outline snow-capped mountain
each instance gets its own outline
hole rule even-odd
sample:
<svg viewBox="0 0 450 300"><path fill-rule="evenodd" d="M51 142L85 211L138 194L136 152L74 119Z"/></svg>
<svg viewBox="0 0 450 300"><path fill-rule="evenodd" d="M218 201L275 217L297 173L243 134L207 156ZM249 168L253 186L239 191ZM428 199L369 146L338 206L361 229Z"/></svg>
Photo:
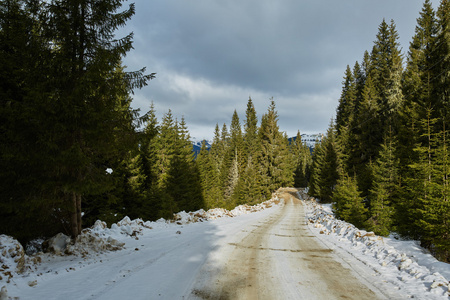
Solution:
<svg viewBox="0 0 450 300"><path fill-rule="evenodd" d="M312 151L317 143L320 143L323 137L323 134L319 133L317 134L301 134L301 139L302 143L307 145L311 150ZM295 141L297 137L291 137L293 138L289 138L289 140L290 142Z"/></svg>
<svg viewBox="0 0 450 300"><path fill-rule="evenodd" d="M310 148L314 148L315 144L318 142L320 143L324 135L321 133L317 133L319 134L301 134L302 142L302 143L306 143Z"/></svg>
<svg viewBox="0 0 450 300"><path fill-rule="evenodd" d="M200 152L202 145L202 144L204 140L206 144L206 148L209 150L211 146L212 143L213 142L205 139L200 140L195 138L191 138L191 140L193 147L193 151L195 154L196 157L199 152Z"/></svg>

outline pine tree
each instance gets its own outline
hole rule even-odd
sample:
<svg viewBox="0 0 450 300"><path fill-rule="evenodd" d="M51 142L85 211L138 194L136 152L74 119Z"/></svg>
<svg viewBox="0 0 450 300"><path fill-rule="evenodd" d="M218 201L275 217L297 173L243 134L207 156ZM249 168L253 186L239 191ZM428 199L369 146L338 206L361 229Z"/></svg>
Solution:
<svg viewBox="0 0 450 300"><path fill-rule="evenodd" d="M338 181L336 187L333 192L332 199L334 204L333 209L337 217L341 219L351 223L357 227L360 228L364 227L365 223L367 210L363 203L364 198L362 197L360 191L359 193L357 182L355 178L346 176L342 176Z"/></svg>
<svg viewBox="0 0 450 300"><path fill-rule="evenodd" d="M239 178L238 188L239 194L238 204L250 203L254 204L258 202L264 197L261 185L261 172L260 165L258 162L261 155L260 144L258 138L258 127L257 125L258 121L255 109L251 98L249 98L246 111L246 118L244 126L243 149L244 164L242 174Z"/></svg>
<svg viewBox="0 0 450 300"><path fill-rule="evenodd" d="M192 145L185 120L182 118L180 122L176 124L175 128L177 134L175 147L174 151L175 155L171 163L169 174L168 192L175 201L179 210L194 211L204 207L204 202L202 196L200 181L200 175L197 167L194 162L194 154L192 150Z"/></svg>
<svg viewBox="0 0 450 300"><path fill-rule="evenodd" d="M448 133L444 130L437 132L434 128L439 128L437 118L430 118L433 114L430 110L426 119L421 121L421 125L425 128L425 132L424 136L429 142L425 145L419 145L413 150L419 154L419 161L411 165L415 177L409 179L408 185L412 195L418 200L410 209L412 209L413 219L414 223L408 227L411 236L420 238L423 246L433 250L435 254L445 261L450 259L448 251L450 242L448 232L449 224L448 177L449 163L448 142ZM441 128L446 128L444 123Z"/></svg>
<svg viewBox="0 0 450 300"><path fill-rule="evenodd" d="M363 95L360 112L356 119L360 120L356 136L356 144L358 147L356 150L356 155L357 159L355 167L357 176L358 184L363 194L367 194L371 184L370 172L368 165L375 160L379 150L378 136L382 133L382 126L380 121L377 116L379 113L378 97L370 76L366 79L366 83L363 91Z"/></svg>
<svg viewBox="0 0 450 300"><path fill-rule="evenodd" d="M258 129L257 124L258 122L255 108L251 99L249 98L246 111L246 119L244 127L244 152L249 156L255 157L257 150L258 142L257 144L258 134Z"/></svg>
<svg viewBox="0 0 450 300"><path fill-rule="evenodd" d="M320 173L321 175L319 179L320 191L319 196L321 200L326 203L331 202L333 191L339 177L338 170L338 147L336 137L335 126L332 121L327 132L327 134L322 141L323 157Z"/></svg>
<svg viewBox="0 0 450 300"><path fill-rule="evenodd" d="M346 104L347 110L345 120L340 121L336 120L336 126L337 130L336 135L339 148L339 152L341 156L341 160L343 171L356 173L358 169L358 164L360 164L361 153L360 152L357 145L357 138L360 133L359 128L360 119L358 117L361 113L363 98L363 94L365 85L366 77L363 70L360 66L358 62L356 62L353 69L353 74L347 66L346 77L347 78L343 83L343 89L340 103L342 103L344 98L347 98ZM339 115L337 111L337 116Z"/></svg>
<svg viewBox="0 0 450 300"><path fill-rule="evenodd" d="M368 75L371 79L376 92L379 109L378 114L372 117L377 118L382 130L374 136L375 145L381 145L383 137L390 125L396 132L398 121L398 111L403 101L403 96L401 88L402 68L402 58L398 41L399 37L393 19L389 25L383 20L379 27L379 31L371 53L371 61Z"/></svg>
<svg viewBox="0 0 450 300"><path fill-rule="evenodd" d="M269 197L271 193L280 187L293 185L293 172L294 174L293 163L289 151L287 138L279 131L278 122L278 115L275 107L275 103L272 99L267 113L261 118L261 126L259 130L259 138L261 145L261 170L263 171L262 184L265 189L265 194Z"/></svg>
<svg viewBox="0 0 450 300"><path fill-rule="evenodd" d="M241 127L238 115L235 109L233 114L230 129L230 146L226 155L226 159L231 160L228 164L229 166L228 173L227 171L228 176L225 183L225 192L224 197L230 208L234 208L235 205L239 198L238 182L243 169L244 160L243 155L243 139Z"/></svg>
<svg viewBox="0 0 450 300"><path fill-rule="evenodd" d="M95 1L83 1L66 0L48 3L48 28L45 32L52 40L53 45L57 50L51 60L54 65L53 78L56 91L54 95L54 111L49 119L58 130L54 137L58 151L55 161L57 181L62 188L61 191L71 213L72 236L76 236L81 230L81 199L83 194L96 193L106 187L103 181L105 170L99 167L103 161L95 161L99 158L106 161L116 154L113 136L119 137L116 132L124 113L128 115L128 110L117 110L117 101L132 101L126 96L134 87L142 87L154 75L144 75L144 70L128 74L116 72L122 56L132 48L132 34L114 43L114 31L125 24L134 13L134 6L120 13L115 13L122 5L121 1L110 1L99 7ZM127 124L131 121L127 118Z"/></svg>
<svg viewBox="0 0 450 300"><path fill-rule="evenodd" d="M301 136L300 131L298 131L295 140L291 144L291 152L294 157L295 164L294 179L294 187L307 187L308 183L310 166L312 162L311 153L309 147L305 144L303 144Z"/></svg>
<svg viewBox="0 0 450 300"><path fill-rule="evenodd" d="M420 120L425 120L434 116L428 116L428 111L432 108L433 75L435 63L433 56L435 46L435 42L438 30L436 17L430 1L426 0L424 4L416 25L415 33L409 47L406 69L403 78L403 92L405 96L405 100L400 112L400 121L403 126L399 129L398 138L398 145L400 164L399 173L407 185L412 185L411 181L415 176L416 170L409 166L419 163L420 158L415 148L424 146L428 144L427 133L426 126L422 126ZM402 234L417 238L416 230L413 225L416 218L413 212L417 203L412 201L416 197L410 192L416 189L405 188L401 190L397 212L396 221L399 225L397 230Z"/></svg>
<svg viewBox="0 0 450 300"><path fill-rule="evenodd" d="M336 125L337 133L339 134L342 127L347 126L351 121L355 110L356 100L356 91L355 80L353 76L353 72L347 64L347 68L345 74L341 96L339 102L337 109L336 116Z"/></svg>
<svg viewBox="0 0 450 300"><path fill-rule="evenodd" d="M366 75L364 69L359 63L360 62L356 61L353 70L354 87L355 93L355 99L353 113L354 116L358 114L360 108L360 104L362 100L362 95L365 83L366 77ZM368 58L368 53L366 50L367 56Z"/></svg>
<svg viewBox="0 0 450 300"><path fill-rule="evenodd" d="M158 136L159 132L159 127L154 106L154 104L152 103L148 112L143 116L142 120L145 125L144 129L140 136L139 143L140 141L140 156L141 154L143 172L146 179L144 183L144 189L148 191L154 189L157 179L157 169L156 171L157 157L156 146L155 142Z"/></svg>
<svg viewBox="0 0 450 300"><path fill-rule="evenodd" d="M48 86L46 76L50 68L48 59L49 51L46 38L39 34L43 29L37 21L42 11L32 3L11 0L0 2L0 232L11 235L24 242L39 235L55 234L57 230L63 230L58 218L52 211L54 197L50 199L50 186L46 181L44 174L52 167L52 156L43 144L41 136L45 130L44 125L41 121L45 116L43 105L40 100L46 96L51 90Z"/></svg>
<svg viewBox="0 0 450 300"><path fill-rule="evenodd" d="M372 188L369 195L369 218L368 222L370 230L372 230L377 234L387 236L393 228L395 209L397 208L398 200L398 195L400 188L398 169L398 159L396 155L396 144L392 135L392 130L390 134L386 136L378 158L372 166Z"/></svg>
<svg viewBox="0 0 450 300"><path fill-rule="evenodd" d="M437 17L438 31L435 41L435 46L432 54L435 65L432 70L434 75L432 79L433 87L432 98L434 111L448 123L450 116L449 110L450 104L450 92L449 88L450 84L450 70L449 66L450 60L450 1L446 0L442 0L436 12Z"/></svg>
<svg viewBox="0 0 450 300"><path fill-rule="evenodd" d="M211 198L211 194L216 182L218 176L214 176L215 174L214 169L211 158L212 156L208 150L206 146L206 141L204 140L201 147L199 154L198 154L195 162L199 171L200 179L201 183L202 197L204 199L206 208L210 208Z"/></svg>
<svg viewBox="0 0 450 300"><path fill-rule="evenodd" d="M208 177L209 183L205 186L203 186L205 203L206 207L209 208L224 207L223 196L223 189L221 181L221 169L223 158L222 145L221 141L219 125L217 123L214 132L214 137L209 153L208 151L207 159L205 159L205 165L206 173L202 176Z"/></svg>
<svg viewBox="0 0 450 300"><path fill-rule="evenodd" d="M161 205L160 212L158 217L171 218L173 214L179 211L174 198L173 198L170 190L172 177L171 168L176 156L176 149L178 134L175 122L171 110L169 110L163 117L162 122L160 126L160 130L156 144L157 168L157 186L160 192L160 197Z"/></svg>
<svg viewBox="0 0 450 300"><path fill-rule="evenodd" d="M326 137L314 151L310 182L310 194L325 199L332 189L332 199L337 216L360 226L365 226L379 234L386 235L394 229L403 235L418 239L438 257L445 261L449 261L449 210L448 192L449 154L448 149L449 95L450 25L450 1L442 0L435 14L430 0L425 0L409 50L404 72L398 40L398 35L394 22L380 24L374 45L370 54L366 51L361 65L356 63L352 73L347 66L338 111L334 147L329 147L330 141ZM338 182L334 186L327 183L331 170L337 170ZM336 164L330 163L330 158L335 154Z"/></svg>
<svg viewBox="0 0 450 300"><path fill-rule="evenodd" d="M238 114L237 114L236 110L235 110L232 117L230 129L230 148L236 150L242 157L243 147L243 138L241 126ZM242 161L242 158L239 158L239 161Z"/></svg>
<svg viewBox="0 0 450 300"><path fill-rule="evenodd" d="M435 251L437 257L445 262L450 262L450 199L450 188L449 184L450 164L449 137L449 133L445 121L442 123L442 129L437 135L439 145L436 151L436 173L437 193L438 197L434 203L425 203L424 211L428 212L422 216L424 216L420 223L427 229L428 233L424 241L431 240L432 246L431 248Z"/></svg>
<svg viewBox="0 0 450 300"><path fill-rule="evenodd" d="M24 200L34 207L45 206L48 213L57 210L63 214L57 218L70 222L70 233L74 238L81 230L81 207L82 199L88 199L114 188L111 178L105 171L107 167L129 150L127 141L134 129L132 122L136 115L130 108L131 99L129 95L132 90L144 86L154 75L144 75L144 69L137 72L126 73L121 66L121 59L132 47L132 34L115 41L113 33L134 15L134 4L122 12L116 13L122 6L122 1L104 1L103 5L97 5L97 1L85 1L63 0L47 2L31 2L35 16L31 19L32 27L29 32L40 37L29 44L31 52L25 54L29 57L33 57L34 62L27 71L32 76L36 76L34 87L24 87L19 94L26 95L28 103L22 102L27 107L19 118L32 115L38 126L26 129L27 134L33 134L37 147L26 147L33 155L24 158L23 163L40 160L47 162L41 166L40 182L30 193L33 197L26 196ZM29 56L32 52L37 55Z"/></svg>
<svg viewBox="0 0 450 300"><path fill-rule="evenodd" d="M323 145L316 142L313 152L312 161L311 171L309 183L309 189L308 194L314 197L320 197L321 191L321 182L320 182L322 175L322 167L324 163L324 158L325 154Z"/></svg>

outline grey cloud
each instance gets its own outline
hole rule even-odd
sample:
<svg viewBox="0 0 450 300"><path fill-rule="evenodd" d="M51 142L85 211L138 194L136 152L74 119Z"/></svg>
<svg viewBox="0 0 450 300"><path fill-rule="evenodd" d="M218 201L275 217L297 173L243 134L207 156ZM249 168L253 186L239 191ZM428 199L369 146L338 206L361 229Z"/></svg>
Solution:
<svg viewBox="0 0 450 300"><path fill-rule="evenodd" d="M133 70L147 65L149 71L158 73L156 79L140 92L135 105L145 105L152 99L165 111L169 106L178 115L184 114L187 121L192 120L192 127L211 126L211 133L216 122L229 121L235 107L243 115L249 94L260 97L263 104L258 110L261 115L267 107L268 99L273 96L277 102L280 113L280 124L302 130L314 130L318 127L325 131L330 119L334 114L340 92L342 78L347 64L353 65L356 60L361 60L365 50L370 50L382 19L395 19L403 48L407 49L409 41L414 32L415 21L422 6L422 1L412 0L385 0L373 1L351 0L342 1L330 0L287 0L283 1L263 0L229 0L225 1L203 0L190 1L176 0L156 0L152 1L136 0L136 14L124 30L132 30L135 34L135 48L124 61ZM314 111L296 120L291 111L301 111L305 106ZM181 78L187 82L177 82ZM333 97L335 102L329 103Z"/></svg>

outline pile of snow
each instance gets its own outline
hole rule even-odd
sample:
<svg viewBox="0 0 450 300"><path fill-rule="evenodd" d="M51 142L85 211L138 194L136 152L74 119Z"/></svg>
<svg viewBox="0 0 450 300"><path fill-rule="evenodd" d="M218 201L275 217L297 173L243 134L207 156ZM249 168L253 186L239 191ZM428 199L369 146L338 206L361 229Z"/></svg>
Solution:
<svg viewBox="0 0 450 300"><path fill-rule="evenodd" d="M146 221L146 222L139 218L134 220L132 220L127 216L117 223L112 224L110 229L108 229L105 222L97 220L93 227L91 231L99 235L113 235L117 236L124 235L135 237L142 235L144 230L148 229L152 229L151 224L155 222Z"/></svg>
<svg viewBox="0 0 450 300"><path fill-rule="evenodd" d="M278 199L274 198L273 199L266 201L262 203L251 206L247 205L240 205L236 207L230 211L222 208L218 208L210 209L206 211L202 209L192 212L188 212L183 211L176 214L174 214L174 220L173 220L176 224L181 225L198 222L202 222L210 220L214 220L225 217L234 217L242 215L260 211L269 208L273 205L277 203Z"/></svg>
<svg viewBox="0 0 450 300"><path fill-rule="evenodd" d="M4 283L8 284L12 281L14 281L14 277L21 275L28 271L32 270L32 266L34 266L41 261L39 257L35 257L31 258L25 254L24 248L22 246L17 240L12 237L6 235L0 234L0 284ZM0 294L0 300L13 299L8 296L8 292L5 285L1 287Z"/></svg>
<svg viewBox="0 0 450 300"><path fill-rule="evenodd" d="M19 274L25 272L26 256L24 250L22 246L18 241L11 237L6 235L0 235L0 281L4 280L9 281L13 277L15 273Z"/></svg>
<svg viewBox="0 0 450 300"><path fill-rule="evenodd" d="M336 219L332 212L331 205L320 205L313 199L304 201L309 226L328 242L352 255L371 268L387 282L391 283L406 295L424 294L429 299L448 299L450 295L450 264L437 261L434 257L425 250L419 247L416 241L399 241L393 238L384 238L357 228L349 223ZM305 195L301 195L305 199Z"/></svg>

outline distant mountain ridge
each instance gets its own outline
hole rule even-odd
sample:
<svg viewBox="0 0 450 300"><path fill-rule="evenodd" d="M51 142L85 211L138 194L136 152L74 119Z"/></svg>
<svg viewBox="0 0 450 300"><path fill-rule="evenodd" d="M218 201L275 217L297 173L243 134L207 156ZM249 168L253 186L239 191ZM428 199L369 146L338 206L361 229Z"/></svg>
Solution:
<svg viewBox="0 0 450 300"><path fill-rule="evenodd" d="M211 148L212 142L212 141L204 139L200 140L196 139L197 138L192 138L191 140L193 147L193 151L195 155L196 158L201 149L202 145L203 142L205 141L206 148L209 150Z"/></svg>
<svg viewBox="0 0 450 300"><path fill-rule="evenodd" d="M319 142L320 143L324 135L322 133L318 133L316 134L301 134L302 143L303 143L310 147L310 148L314 148L316 144L317 143ZM288 139L291 141L292 140L296 141L296 137L293 137Z"/></svg>
<svg viewBox="0 0 450 300"><path fill-rule="evenodd" d="M305 143L311 150L311 152L314 148L317 142L319 142L320 143L324 135L322 133L319 133L315 134L301 134L302 143ZM200 151L202 146L204 140L206 144L206 148L209 150L211 148L212 142L211 140L207 140L205 139L199 140L195 138L192 138L191 140L193 147L193 151L196 157ZM290 143L291 142L296 140L296 137L293 137L289 138Z"/></svg>

